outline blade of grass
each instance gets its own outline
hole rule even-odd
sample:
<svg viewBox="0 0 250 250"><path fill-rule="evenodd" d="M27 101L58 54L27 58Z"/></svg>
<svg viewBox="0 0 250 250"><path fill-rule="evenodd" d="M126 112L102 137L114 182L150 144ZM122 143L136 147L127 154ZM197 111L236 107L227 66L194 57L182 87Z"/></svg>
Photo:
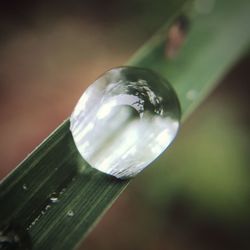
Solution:
<svg viewBox="0 0 250 250"><path fill-rule="evenodd" d="M29 237L30 243L27 237L21 237L19 232L19 241L26 240L26 245L31 245L31 249L72 249L87 234L100 217L125 188L129 182L115 179L93 169L80 157L75 147L69 128L69 121L67 120L20 164L1 184L0 191L0 197L1 211L0 215L1 229L11 225L12 231L16 228L21 228L22 233ZM150 68L158 72L172 83L177 93L181 103L184 118L198 105L211 90L217 81L228 69L249 47L250 35L248 31L250 4L249 0L232 1L222 0L216 2L213 10L207 14L191 14L191 28L186 41L178 56L173 59L167 59L164 54L167 32L174 18L182 12L185 1L177 9L173 9L172 14L168 18L166 25L142 48L128 64L138 66Z"/></svg>

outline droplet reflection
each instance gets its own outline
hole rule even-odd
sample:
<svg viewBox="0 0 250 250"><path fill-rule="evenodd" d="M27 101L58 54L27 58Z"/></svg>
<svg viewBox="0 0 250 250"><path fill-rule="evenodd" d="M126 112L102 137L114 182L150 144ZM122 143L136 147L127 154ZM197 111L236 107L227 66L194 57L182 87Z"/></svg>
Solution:
<svg viewBox="0 0 250 250"><path fill-rule="evenodd" d="M77 148L84 159L93 167L103 172L114 176L118 178L126 178L133 177L146 167L162 153L167 148L174 138L178 130L180 117L180 108L178 100L174 91L170 85L162 78L153 72L145 69L130 67L115 68L105 73L88 88L80 99L70 119L71 123L70 128Z"/></svg>
<svg viewBox="0 0 250 250"><path fill-rule="evenodd" d="M67 216L72 217L74 216L74 214L73 210L70 210L67 212Z"/></svg>
<svg viewBox="0 0 250 250"><path fill-rule="evenodd" d="M27 185L25 184L23 184L22 187L23 190L27 191L28 189Z"/></svg>

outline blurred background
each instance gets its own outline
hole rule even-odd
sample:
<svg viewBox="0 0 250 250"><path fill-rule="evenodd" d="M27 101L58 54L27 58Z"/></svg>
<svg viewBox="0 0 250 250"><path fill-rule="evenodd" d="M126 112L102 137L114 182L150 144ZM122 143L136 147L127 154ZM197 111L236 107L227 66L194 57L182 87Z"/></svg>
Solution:
<svg viewBox="0 0 250 250"><path fill-rule="evenodd" d="M248 102L250 77L249 73L250 57L248 52L220 82L219 86L184 124L175 143L154 165L136 178L79 248L96 250L114 249L175 250L200 249L211 250L250 249L250 184L249 127L250 119ZM36 146L65 119L69 116L74 106L84 90L102 73L112 67L124 64L132 55L156 30L164 22L169 4L178 5L180 1L120 0L100 1L96 0L50 1L14 1L0 1L0 139L0 178L4 177Z"/></svg>

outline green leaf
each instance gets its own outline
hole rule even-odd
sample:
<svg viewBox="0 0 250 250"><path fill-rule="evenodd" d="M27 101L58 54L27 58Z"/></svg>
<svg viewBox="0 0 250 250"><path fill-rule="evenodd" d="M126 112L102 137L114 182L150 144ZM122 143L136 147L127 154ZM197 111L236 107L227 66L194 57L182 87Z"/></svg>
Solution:
<svg viewBox="0 0 250 250"><path fill-rule="evenodd" d="M104 174L90 167L80 156L75 147L69 127L68 119L36 149L1 183L0 192L0 220L1 224L0 243L7 239L12 244L34 249L70 249L76 246L79 242L90 230L104 212L110 207L112 203L126 187L129 181L122 181ZM250 2L246 0L234 1L221 0L217 1L209 13L199 13L193 9L186 8L185 1L179 7L175 7L167 18L166 24L135 56L128 64L153 69L169 80L175 88L181 104L184 118L204 99L223 75L241 56L248 49L250 40L249 25ZM165 54L166 40L169 34L169 30L174 19L183 12L187 12L190 19L190 27L184 43L178 54L175 58L167 58ZM14 239L10 237L13 232L19 236Z"/></svg>

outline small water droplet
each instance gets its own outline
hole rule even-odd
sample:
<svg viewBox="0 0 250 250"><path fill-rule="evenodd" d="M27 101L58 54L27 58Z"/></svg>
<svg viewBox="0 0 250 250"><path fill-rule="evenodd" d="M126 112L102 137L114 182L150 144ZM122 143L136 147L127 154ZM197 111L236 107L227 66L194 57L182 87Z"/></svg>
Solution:
<svg viewBox="0 0 250 250"><path fill-rule="evenodd" d="M63 188L59 193L59 195L62 195L66 190L66 188Z"/></svg>
<svg viewBox="0 0 250 250"><path fill-rule="evenodd" d="M58 194L54 193L53 193L50 198L50 201L53 203L55 203L59 202Z"/></svg>
<svg viewBox="0 0 250 250"><path fill-rule="evenodd" d="M23 184L22 189L26 191L28 190L28 188L26 184Z"/></svg>
<svg viewBox="0 0 250 250"><path fill-rule="evenodd" d="M36 222L40 220L38 219L40 219L42 215L40 214L35 218L34 223L38 223Z"/></svg>
<svg viewBox="0 0 250 250"><path fill-rule="evenodd" d="M176 95L173 89L168 82L150 70L132 67L115 68L105 73L88 88L80 99L70 119L70 128L77 148L84 159L93 167L103 172L122 179L132 177L137 174L146 167L164 151L174 139L178 130L180 117L180 106Z"/></svg>
<svg viewBox="0 0 250 250"><path fill-rule="evenodd" d="M60 200L59 199L55 197L51 197L50 199L52 203L56 203Z"/></svg>
<svg viewBox="0 0 250 250"><path fill-rule="evenodd" d="M67 212L67 216L72 217L74 216L74 214L73 210L70 210Z"/></svg>
<svg viewBox="0 0 250 250"><path fill-rule="evenodd" d="M51 205L46 205L45 210L46 211L51 208Z"/></svg>
<svg viewBox="0 0 250 250"><path fill-rule="evenodd" d="M186 98L191 101L192 101L196 99L198 95L198 92L196 90L192 89L190 90L186 93Z"/></svg>

